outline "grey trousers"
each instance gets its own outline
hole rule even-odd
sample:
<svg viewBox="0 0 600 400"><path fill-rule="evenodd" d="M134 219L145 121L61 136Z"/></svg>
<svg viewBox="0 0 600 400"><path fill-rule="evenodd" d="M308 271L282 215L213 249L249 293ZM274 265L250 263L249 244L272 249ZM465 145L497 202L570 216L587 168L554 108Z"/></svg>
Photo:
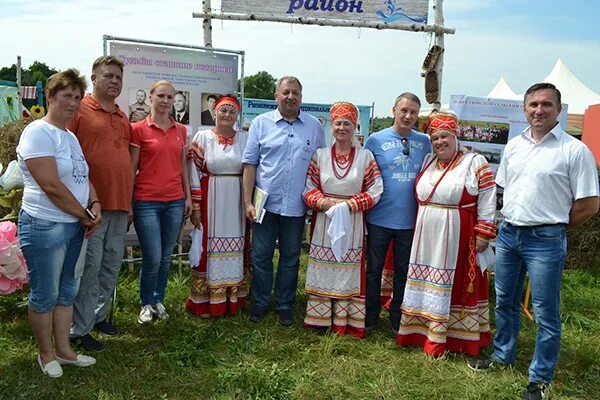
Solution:
<svg viewBox="0 0 600 400"><path fill-rule="evenodd" d="M82 275L78 294L75 300L73 311L73 320L70 333L70 337L80 337L89 333L97 322L104 320L109 308L109 303L118 279L123 258L125 237L127 228L127 212L121 211L102 211L103 223L88 243L85 268Z"/></svg>

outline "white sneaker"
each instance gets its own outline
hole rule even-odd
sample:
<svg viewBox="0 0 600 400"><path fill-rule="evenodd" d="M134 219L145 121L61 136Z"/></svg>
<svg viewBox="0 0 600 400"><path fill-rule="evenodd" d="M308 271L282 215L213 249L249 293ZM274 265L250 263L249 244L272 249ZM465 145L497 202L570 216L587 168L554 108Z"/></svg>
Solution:
<svg viewBox="0 0 600 400"><path fill-rule="evenodd" d="M138 319L138 323L143 324L145 324L151 322L153 318L154 310L153 306L149 305L143 305L141 309Z"/></svg>
<svg viewBox="0 0 600 400"><path fill-rule="evenodd" d="M162 320L166 320L169 319L169 315L166 310L163 304L161 303L157 303L157 304L153 306L154 311L157 317Z"/></svg>

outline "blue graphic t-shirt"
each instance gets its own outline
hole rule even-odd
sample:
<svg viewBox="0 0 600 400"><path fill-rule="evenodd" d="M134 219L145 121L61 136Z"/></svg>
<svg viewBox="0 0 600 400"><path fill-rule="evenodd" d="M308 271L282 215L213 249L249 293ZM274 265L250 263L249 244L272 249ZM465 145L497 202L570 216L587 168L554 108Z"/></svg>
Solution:
<svg viewBox="0 0 600 400"><path fill-rule="evenodd" d="M372 152L379 167L383 181L384 191L378 203L367 212L367 222L379 226L392 229L413 229L415 224L417 206L415 196L415 179L421 168L425 155L432 151L429 137L425 134L412 130L406 139L407 143L403 145L403 138L391 127L369 136L364 147Z"/></svg>

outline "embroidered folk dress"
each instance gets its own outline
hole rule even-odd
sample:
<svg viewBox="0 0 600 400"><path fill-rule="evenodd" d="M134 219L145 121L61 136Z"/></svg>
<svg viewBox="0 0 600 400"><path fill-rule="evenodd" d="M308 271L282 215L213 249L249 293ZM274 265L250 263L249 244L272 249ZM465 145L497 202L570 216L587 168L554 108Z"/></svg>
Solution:
<svg viewBox="0 0 600 400"><path fill-rule="evenodd" d="M341 335L347 333L360 338L364 337L365 301L365 267L364 238L365 228L363 212L377 203L383 190L383 184L378 167L371 152L355 146L355 155L349 171L335 166L339 179L334 172L332 149L334 145L317 150L310 163L304 194L304 201L314 212L311 227L311 240L306 277L306 292L308 296L307 312L304 322L305 327L320 328L329 328ZM322 210L322 203L325 197L347 199L350 212L350 233L351 237L349 249L341 262L337 262L331 247L331 241L327 233L331 221Z"/></svg>
<svg viewBox="0 0 600 400"><path fill-rule="evenodd" d="M191 285L191 292L186 302L187 309L195 314L207 317L216 317L223 316L228 312L233 315L239 308L244 306L247 293L246 281L249 262L248 256L249 246L242 200L242 157L247 139L247 133L239 131L231 138L220 136L212 129L197 132L193 139L188 156L192 197L192 203L200 205L201 210L203 231L202 246L203 250L199 265L192 266Z"/></svg>
<svg viewBox="0 0 600 400"><path fill-rule="evenodd" d="M416 179L416 193L419 206L410 259L407 283L403 301L400 327L396 340L398 345L421 345L426 353L435 356L442 355L445 351L462 352L476 357L482 348L490 344L488 289L487 271L482 273L476 262L475 236L489 240L495 237L494 213L496 205L496 190L493 174L484 156L460 152L446 168L431 154L424 159L424 168Z"/></svg>

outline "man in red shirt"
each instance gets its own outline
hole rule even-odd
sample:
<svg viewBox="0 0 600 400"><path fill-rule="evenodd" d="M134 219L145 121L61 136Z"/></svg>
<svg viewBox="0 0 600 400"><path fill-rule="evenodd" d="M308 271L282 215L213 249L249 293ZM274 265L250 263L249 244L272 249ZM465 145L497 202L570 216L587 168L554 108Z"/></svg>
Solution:
<svg viewBox="0 0 600 400"><path fill-rule="evenodd" d="M102 56L95 61L92 68L93 93L88 95L82 100L79 112L67 127L77 136L90 169L90 179L96 189L102 207L103 223L88 243L85 268L81 279L79 292L75 301L73 319L71 330L71 340L87 351L101 351L106 346L90 334L93 328L107 335L117 335L120 331L110 322L105 320L108 309L109 301L117 282L123 257L124 242L131 211L132 173L131 159L129 154L130 128L127 115L121 111L115 101L122 90L123 64L114 56Z"/></svg>

